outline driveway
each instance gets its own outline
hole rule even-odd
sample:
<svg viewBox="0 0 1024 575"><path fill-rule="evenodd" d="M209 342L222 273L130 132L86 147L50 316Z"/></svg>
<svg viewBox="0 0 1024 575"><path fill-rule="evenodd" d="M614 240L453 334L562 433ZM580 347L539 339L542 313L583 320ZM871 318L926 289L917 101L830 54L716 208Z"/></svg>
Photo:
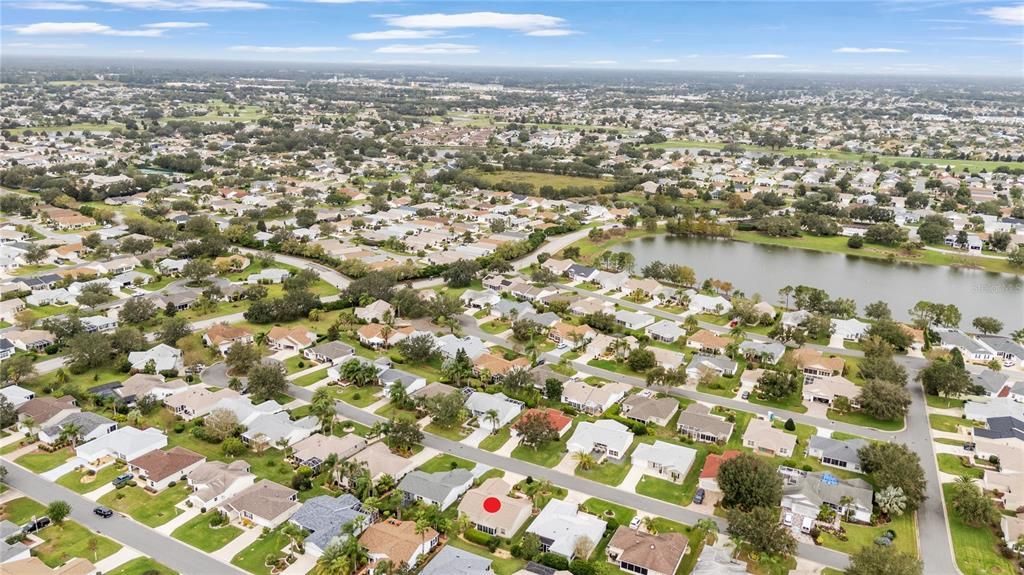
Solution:
<svg viewBox="0 0 1024 575"><path fill-rule="evenodd" d="M555 471L567 474L574 474L576 468L578 464L572 452L568 452L554 468Z"/></svg>
<svg viewBox="0 0 1024 575"><path fill-rule="evenodd" d="M636 485L637 485L644 475L642 467L633 465L623 480L617 487L630 492L635 492Z"/></svg>
<svg viewBox="0 0 1024 575"><path fill-rule="evenodd" d="M465 438L461 440L461 443L467 445L474 447L478 446L480 442L487 438L490 434L490 430L483 428L477 428L475 431Z"/></svg>
<svg viewBox="0 0 1024 575"><path fill-rule="evenodd" d="M200 374L200 380L204 383L212 387L227 388L231 378L227 374L227 364L223 361L212 365L203 370Z"/></svg>
<svg viewBox="0 0 1024 575"><path fill-rule="evenodd" d="M86 463L85 460L81 459L76 456L55 468L49 471L40 474L40 476L48 481L55 481L59 478Z"/></svg>

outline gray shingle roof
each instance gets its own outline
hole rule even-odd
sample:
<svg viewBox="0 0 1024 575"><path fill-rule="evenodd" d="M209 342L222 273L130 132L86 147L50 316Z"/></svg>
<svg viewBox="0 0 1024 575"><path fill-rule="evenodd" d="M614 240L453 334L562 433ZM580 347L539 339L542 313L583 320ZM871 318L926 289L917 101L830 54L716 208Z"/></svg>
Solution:
<svg viewBox="0 0 1024 575"><path fill-rule="evenodd" d="M421 571L421 575L478 575L491 573L490 568L492 561L472 553L455 548L449 545L443 548Z"/></svg>
<svg viewBox="0 0 1024 575"><path fill-rule="evenodd" d="M403 492L437 502L441 502L454 490L463 486L472 481L474 475L468 470L459 468L448 472L428 473L420 471L415 471L405 476L399 484L399 489Z"/></svg>
<svg viewBox="0 0 1024 575"><path fill-rule="evenodd" d="M339 533L343 526L353 521L361 522L369 518L361 511L359 499L350 494L345 494L339 497L332 497L325 495L315 497L308 500L293 514L290 520L311 533L305 540L308 544L313 544L324 550Z"/></svg>

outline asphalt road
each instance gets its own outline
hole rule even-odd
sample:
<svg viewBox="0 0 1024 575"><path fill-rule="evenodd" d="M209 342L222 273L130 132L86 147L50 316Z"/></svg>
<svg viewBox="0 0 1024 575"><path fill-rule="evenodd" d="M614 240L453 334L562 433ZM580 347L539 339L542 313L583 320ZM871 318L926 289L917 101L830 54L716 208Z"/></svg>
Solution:
<svg viewBox="0 0 1024 575"><path fill-rule="evenodd" d="M6 483L29 497L45 504L58 500L67 501L72 507L71 519L98 533L111 538L132 548L182 574L195 575L242 575L246 573L207 554L160 533L118 513L105 520L92 512L97 504L63 487L45 480L15 464L6 461L8 472Z"/></svg>

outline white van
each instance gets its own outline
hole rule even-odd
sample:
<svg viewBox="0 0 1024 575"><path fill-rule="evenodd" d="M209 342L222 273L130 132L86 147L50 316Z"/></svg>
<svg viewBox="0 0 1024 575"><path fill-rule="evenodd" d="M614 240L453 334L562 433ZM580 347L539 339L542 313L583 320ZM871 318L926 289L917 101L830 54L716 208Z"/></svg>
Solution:
<svg viewBox="0 0 1024 575"><path fill-rule="evenodd" d="M809 534L814 524L814 520L810 517L804 517L801 527L801 532L805 534Z"/></svg>

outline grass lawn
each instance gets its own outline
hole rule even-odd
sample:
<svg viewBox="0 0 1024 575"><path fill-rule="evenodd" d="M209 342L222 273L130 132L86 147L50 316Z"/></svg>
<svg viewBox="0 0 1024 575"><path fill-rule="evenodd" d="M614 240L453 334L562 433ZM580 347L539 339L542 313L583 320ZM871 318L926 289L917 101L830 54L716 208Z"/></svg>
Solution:
<svg viewBox="0 0 1024 575"><path fill-rule="evenodd" d="M929 407L942 409L959 408L963 408L965 401L960 399L941 397L943 396L926 395L926 402Z"/></svg>
<svg viewBox="0 0 1024 575"><path fill-rule="evenodd" d="M978 528L965 524L952 510L952 499L955 487L954 483L947 483L942 485L946 508L950 511L947 514L957 564L963 575L979 575L1008 574L1016 572L1012 562L1001 555L997 548L998 540L993 531L987 528Z"/></svg>
<svg viewBox="0 0 1024 575"><path fill-rule="evenodd" d="M69 558L78 557L95 562L112 555L121 549L122 545L107 538L97 535L74 521L65 521L63 525L53 525L38 532L39 536L44 539L43 543L33 548L33 553L49 567L54 568L66 562ZM90 540L95 540L96 547L95 552L90 549Z"/></svg>
<svg viewBox="0 0 1024 575"><path fill-rule="evenodd" d="M918 540L915 517L911 514L906 514L886 524L875 526L862 525L843 522L847 537L847 541L841 541L829 533L822 532L820 539L822 546L849 554L859 551L862 547L874 545L874 540L884 534L886 530L892 529L896 534L896 538L893 543L894 549L912 556L918 556Z"/></svg>
<svg viewBox="0 0 1024 575"><path fill-rule="evenodd" d="M611 180L553 174L521 171L504 171L482 172L472 171L475 175L487 182L493 184L501 182L508 182L529 184L538 189L545 186L551 186L557 189L569 187L591 187L599 189L611 184Z"/></svg>
<svg viewBox="0 0 1024 575"><path fill-rule="evenodd" d="M590 498L583 503L584 508L587 512L605 520L613 516L620 525L628 525L629 523L636 514L636 510L628 508L624 506L595 498Z"/></svg>
<svg viewBox="0 0 1024 575"><path fill-rule="evenodd" d="M59 478L56 483L80 494L88 493L110 482L125 471L125 467L120 465L114 464L100 469L96 474L91 476L79 471L72 471ZM89 479L89 482L83 482L83 479Z"/></svg>
<svg viewBox="0 0 1024 575"><path fill-rule="evenodd" d="M929 419L931 428L940 431L955 433L958 432L958 427L972 427L973 423L965 418L939 414L929 414Z"/></svg>
<svg viewBox="0 0 1024 575"><path fill-rule="evenodd" d="M257 575L270 575L271 569L265 565L268 555L279 558L285 555L281 551L289 542L289 538L281 533L280 527L262 536L232 558L231 563L236 566Z"/></svg>
<svg viewBox="0 0 1024 575"><path fill-rule="evenodd" d="M481 449L488 451L493 452L502 447L505 443L511 439L510 426L505 426L482 440L478 446Z"/></svg>
<svg viewBox="0 0 1024 575"><path fill-rule="evenodd" d="M432 473L445 471L449 471L455 468L461 468L469 470L475 468L475 463L447 454L440 454L429 460L417 469L427 473Z"/></svg>
<svg viewBox="0 0 1024 575"><path fill-rule="evenodd" d="M705 393L731 399L735 397L739 389L741 384L738 378L719 378L709 385L698 383L697 388L697 392Z"/></svg>
<svg viewBox="0 0 1024 575"><path fill-rule="evenodd" d="M755 575L786 575L796 568L796 557L791 557L783 558L764 555L752 555L748 550L741 546L739 554L737 558L748 563L748 573Z"/></svg>
<svg viewBox="0 0 1024 575"><path fill-rule="evenodd" d="M40 503L27 497L22 497L0 504L0 519L7 520L19 525L26 523L34 517L40 517L46 513L46 507Z"/></svg>
<svg viewBox="0 0 1024 575"><path fill-rule="evenodd" d="M622 482L632 467L628 453L621 463L613 463L607 460L598 465L593 466L590 470L583 470L578 465L575 471L575 475L587 479L612 486L618 486Z"/></svg>
<svg viewBox="0 0 1024 575"><path fill-rule="evenodd" d="M496 319L489 322L484 323L479 326L481 330L485 331L487 333L494 335L504 332L511 328L511 323Z"/></svg>
<svg viewBox="0 0 1024 575"><path fill-rule="evenodd" d="M893 421L882 421L860 412L855 412L841 413L830 408L826 414L829 419L863 427L868 427L885 431L898 431L904 428L904 419Z"/></svg>
<svg viewBox="0 0 1024 575"><path fill-rule="evenodd" d="M177 575L177 573L169 568L147 557L140 557L129 561L118 567L113 570L107 572L107 575Z"/></svg>
<svg viewBox="0 0 1024 575"><path fill-rule="evenodd" d="M337 386L330 386L331 394L336 400L340 400L360 408L364 408L374 403L378 400L377 394L384 389L380 386L374 386L358 387L349 385L345 387Z"/></svg>
<svg viewBox="0 0 1024 575"><path fill-rule="evenodd" d="M291 383L297 386L304 387L311 385L327 377L327 367L302 376L291 381Z"/></svg>
<svg viewBox="0 0 1024 575"><path fill-rule="evenodd" d="M975 479L981 479L984 475L984 468L973 466L968 467L963 464L960 457L952 454L944 453L937 454L938 463L938 467L941 472L950 474L958 477L965 476Z"/></svg>
<svg viewBox="0 0 1024 575"><path fill-rule="evenodd" d="M471 432L462 425L459 425L452 428L444 428L432 423L423 428L423 432L443 437L452 441L460 441L470 435Z"/></svg>
<svg viewBox="0 0 1024 575"><path fill-rule="evenodd" d="M750 403L787 411L798 413L806 413L807 407L803 405L801 392L798 389L797 392L779 400L760 399L756 393L752 393L748 399Z"/></svg>
<svg viewBox="0 0 1024 575"><path fill-rule="evenodd" d="M637 485L635 490L638 494L657 499L674 504L684 506L690 503L691 495L687 497L684 486L667 480L644 475ZM700 467L697 467L698 475Z"/></svg>
<svg viewBox="0 0 1024 575"><path fill-rule="evenodd" d="M559 440L546 443L536 448L522 445L517 446L511 453L512 457L549 468L553 467L559 463L566 453L566 444L568 439L574 432L576 424L575 421L569 430Z"/></svg>
<svg viewBox="0 0 1024 575"><path fill-rule="evenodd" d="M218 550L243 533L241 528L231 525L214 528L210 526L210 520L219 512L211 511L205 514L201 514L175 529L172 533L173 537L209 553Z"/></svg>
<svg viewBox="0 0 1024 575"><path fill-rule="evenodd" d="M525 566L526 562L522 559L508 558L499 558L492 554L485 548L466 541L460 537L453 537L448 540L448 544L454 547L491 560L492 562L492 569L495 575L512 575L520 570Z"/></svg>
<svg viewBox="0 0 1024 575"><path fill-rule="evenodd" d="M169 521L182 512L174 506L188 497L189 492L187 486L183 481L174 486L154 495L139 487L126 487L112 491L104 495L99 499L99 503L127 514L136 520L150 527L156 527Z"/></svg>
<svg viewBox="0 0 1024 575"><path fill-rule="evenodd" d="M595 359L589 361L588 365L601 369L612 372L644 379L644 375L631 369L626 363L606 360L601 360Z"/></svg>
<svg viewBox="0 0 1024 575"><path fill-rule="evenodd" d="M283 362L286 371L289 375L312 367L315 363L305 358L301 355L302 354L290 357Z"/></svg>
<svg viewBox="0 0 1024 575"><path fill-rule="evenodd" d="M47 452L39 450L23 455L15 460L15 462L35 473L40 474L53 469L64 463L73 454L69 448L65 448L52 452Z"/></svg>

